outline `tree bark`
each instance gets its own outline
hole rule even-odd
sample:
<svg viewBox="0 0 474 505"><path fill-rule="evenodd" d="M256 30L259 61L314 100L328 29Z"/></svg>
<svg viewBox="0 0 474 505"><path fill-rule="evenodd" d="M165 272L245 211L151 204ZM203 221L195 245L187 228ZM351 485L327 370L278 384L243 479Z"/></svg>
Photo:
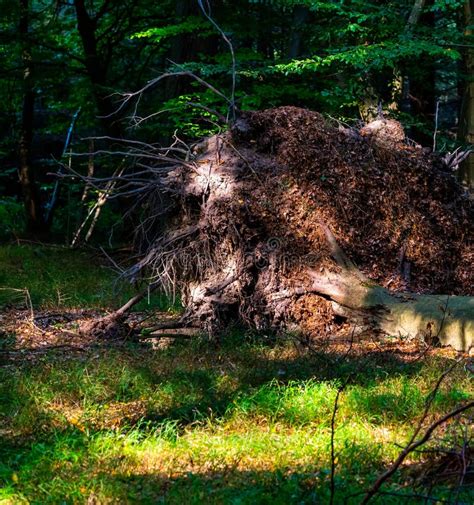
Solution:
<svg viewBox="0 0 474 505"><path fill-rule="evenodd" d="M168 59L172 62L180 64L186 62L194 60L198 54L202 53L208 56L216 55L219 48L220 38L217 32L214 36L198 37L191 33L180 33L171 38L171 45L168 54ZM183 22L188 16L203 16L196 0L177 0L175 3L175 18L174 22L178 23ZM181 78L167 79L164 91L164 100L168 100L183 94L192 91L189 81ZM219 9L220 5L214 2L213 7L213 17L219 19Z"/></svg>
<svg viewBox="0 0 474 505"><path fill-rule="evenodd" d="M464 51L464 61L465 83L460 118L460 127L459 136L462 141L470 145L474 144L474 50L470 44L472 44L472 39L473 31L471 27L473 20L472 14L474 9L473 0L465 0L464 5L464 16L466 44L468 46ZM462 181L472 190L474 190L474 155L472 152L469 157L460 165L460 176Z"/></svg>
<svg viewBox="0 0 474 505"><path fill-rule="evenodd" d="M405 34L409 37L411 37L413 31L419 20L426 2L426 0L415 0L415 2L410 13L408 20L405 26ZM410 76L406 74L402 75L401 90L401 94L400 111L407 113L411 113L410 89L411 87Z"/></svg>
<svg viewBox="0 0 474 505"><path fill-rule="evenodd" d="M291 37L289 46L288 51L288 58L292 59L296 58L301 55L302 45L302 30L309 17L309 9L305 6L300 6L296 5L294 9L293 16Z"/></svg>
<svg viewBox="0 0 474 505"><path fill-rule="evenodd" d="M369 281L363 281L346 271L339 274L327 273L323 275L312 273L313 284L308 290L325 296L332 300L335 313L348 319L353 323L385 335L412 338L422 338L428 343L439 343L450 346L460 351L469 351L474 344L474 297L439 295L419 295L411 293L394 293Z"/></svg>
<svg viewBox="0 0 474 505"><path fill-rule="evenodd" d="M108 69L110 62L110 57L100 53L98 45L97 34L97 19L90 16L85 4L85 0L74 0L74 4L76 15L78 29L84 52L86 69L91 83L98 112L101 117L104 128L111 136L120 138L122 135L122 130L114 118L109 117L115 110L114 104L110 98L110 92L105 89L108 83Z"/></svg>
<svg viewBox="0 0 474 505"><path fill-rule="evenodd" d="M412 8L408 21L407 20L406 31L407 33L411 33L413 29L416 25L418 22L425 4L427 0L415 0L415 2Z"/></svg>
<svg viewBox="0 0 474 505"><path fill-rule="evenodd" d="M30 26L29 11L29 0L20 0L19 36L21 41L23 72L23 95L22 116L19 143L19 178L22 191L27 220L27 231L34 234L43 232L43 220L38 188L35 181L35 176L32 164L31 155L31 148L33 133L34 110L35 98L33 67L33 63L29 33Z"/></svg>

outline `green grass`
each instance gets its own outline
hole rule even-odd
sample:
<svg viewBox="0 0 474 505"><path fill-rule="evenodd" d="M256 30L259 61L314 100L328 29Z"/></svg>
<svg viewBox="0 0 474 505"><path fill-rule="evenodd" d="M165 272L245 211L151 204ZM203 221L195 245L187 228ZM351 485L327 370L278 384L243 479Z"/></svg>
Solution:
<svg viewBox="0 0 474 505"><path fill-rule="evenodd" d="M30 297L34 308L117 308L137 292L126 282L117 282L117 273L113 271L105 258L99 254L94 255L59 247L16 245L0 246L0 307L7 305L23 306L26 302L26 296ZM169 301L159 293L151 296L149 306L147 301L142 302L135 310L142 310L146 307L163 309L169 307Z"/></svg>
<svg viewBox="0 0 474 505"><path fill-rule="evenodd" d="M359 504L361 494L394 459L410 436L438 377L452 362L452 358L434 355L408 364L395 353L372 353L342 357L332 350L318 353L296 349L289 339L274 340L232 332L216 344L203 339L180 341L161 351L137 344L94 348L76 354L58 351L29 360L0 363L0 504L124 503L209 504L324 504L329 502L331 417L338 387L351 376L341 395L336 419L335 446L337 455L335 503ZM0 248L3 280L19 283L20 275L36 302L54 307L54 288L60 285L71 302L105 306L113 275L97 266L78 274L75 269L88 266L86 255L59 249L46 260L33 249ZM435 481L431 490L413 486L411 480L415 466L428 458L414 453L383 489L396 495L377 496L373 504L424 503L414 493L449 499L451 484ZM445 380L431 407L430 420L440 416L474 395L472 373L460 366ZM449 447L457 444L462 426L451 422L449 430L438 430L437 434ZM459 496L459 503L473 503L473 487L465 486ZM11 266L13 260L24 266L16 281ZM466 416L464 429L470 430Z"/></svg>
<svg viewBox="0 0 474 505"><path fill-rule="evenodd" d="M285 342L269 347L231 340L214 349L204 342L181 343L162 351L140 346L94 351L78 358L49 356L29 365L0 368L0 503L84 503L93 496L100 503L246 503L325 503L328 499L330 420L338 384L359 364L355 357L336 368L327 355L325 366L317 355L297 355ZM446 359L432 358L411 365L393 360L380 369L380 357L369 358L367 372L356 374L341 395L336 431L338 504L348 495L364 490L398 453L396 444L406 442L436 379L448 364ZM432 415L440 415L474 394L470 375L460 367L442 387L432 407ZM404 472L398 474L385 489L406 494ZM383 496L374 503L400 503L400 497ZM441 487L431 490L432 495L446 497L449 492ZM357 497L348 503L359 503Z"/></svg>

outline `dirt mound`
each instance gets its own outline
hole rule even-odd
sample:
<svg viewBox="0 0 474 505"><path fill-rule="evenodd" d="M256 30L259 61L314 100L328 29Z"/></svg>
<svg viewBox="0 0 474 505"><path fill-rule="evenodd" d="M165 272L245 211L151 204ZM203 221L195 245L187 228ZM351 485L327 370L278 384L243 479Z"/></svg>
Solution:
<svg viewBox="0 0 474 505"><path fill-rule="evenodd" d="M474 208L452 176L443 170L440 163L421 149L401 143L379 143L376 139L364 138L352 130L331 126L317 113L292 107L285 107L251 114L245 118L251 128L240 139L254 146L258 152L268 153L279 167L253 195L257 203L255 214L262 215L265 202L271 194L275 234L298 238L308 250L319 251L321 232L318 223L323 221L334 231L341 246L352 260L373 279L384 285L399 288L404 276L411 291L474 294Z"/></svg>
<svg viewBox="0 0 474 505"><path fill-rule="evenodd" d="M308 272L338 271L324 229L331 231L346 254L366 276L390 290L472 295L474 290L473 206L461 188L440 162L420 148L407 145L398 124L392 121L361 133L327 121L318 113L293 107L283 107L259 112L245 113L230 132L210 138L195 148L195 160L171 172L161 183L176 199L178 216L169 232L159 238L132 273L150 265L166 287L180 290L186 305L186 319L210 331L221 329L235 319L255 328L301 328L315 332L333 331L331 303L308 289Z"/></svg>

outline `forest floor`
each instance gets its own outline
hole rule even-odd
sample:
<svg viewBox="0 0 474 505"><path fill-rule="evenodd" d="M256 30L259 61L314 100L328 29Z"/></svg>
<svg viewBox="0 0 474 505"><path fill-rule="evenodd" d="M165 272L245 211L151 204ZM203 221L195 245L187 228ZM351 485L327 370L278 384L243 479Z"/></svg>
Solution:
<svg viewBox="0 0 474 505"><path fill-rule="evenodd" d="M414 431L436 382L459 356L451 349L429 349L422 345L395 339L377 342L371 339L332 343L327 339L304 344L295 335L280 338L231 330L216 343L203 338L163 340L162 345L133 342L98 343L81 339L75 331L78 322L117 307L133 290L113 284L116 275L97 257L65 249L28 246L5 246L0 248L0 504L35 503L169 503L250 504L329 503L331 499L331 467L334 463L334 503L361 503L364 493L393 462ZM437 429L432 440L419 452L412 453L371 503L473 503L474 479L472 464L472 412ZM474 396L473 366L465 359L446 377L433 400L421 434L430 423ZM177 309L157 295L137 308L132 321L138 321L160 310L164 318ZM333 426L334 404L339 388L343 385ZM335 458L330 458L333 433ZM470 463L459 471L460 463Z"/></svg>

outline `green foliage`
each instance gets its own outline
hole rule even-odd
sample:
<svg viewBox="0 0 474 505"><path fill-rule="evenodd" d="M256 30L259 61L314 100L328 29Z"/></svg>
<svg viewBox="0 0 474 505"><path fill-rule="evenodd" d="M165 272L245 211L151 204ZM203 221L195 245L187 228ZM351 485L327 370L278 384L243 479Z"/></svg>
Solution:
<svg viewBox="0 0 474 505"><path fill-rule="evenodd" d="M23 205L14 198L5 197L0 200L0 241L5 241L11 239L15 236L20 235L23 231L25 224L24 209Z"/></svg>
<svg viewBox="0 0 474 505"><path fill-rule="evenodd" d="M435 0L426 4L416 25L408 30L407 22L414 4L411 0L357 0L337 1L293 0L227 0L211 3L211 15L231 40L236 54L237 106L241 109L263 108L289 104L311 108L338 118L358 118L367 104L379 102L411 127L410 134L423 143L431 145L435 104L453 108L438 125L438 137L453 141L452 129L458 124L452 94L466 80L459 61L470 38L463 33L462 0ZM32 46L36 100L34 143L34 167L45 203L51 194L51 178L47 174L58 169L53 160L59 157L72 114L81 105L82 112L76 128L73 146L75 151L87 151L87 146L79 138L110 133L111 123L121 129L120 134L150 142L167 144L176 130L186 142L217 132L223 123L203 108L187 105L191 102L227 115L228 104L210 90L187 79L163 81L141 97L136 109L126 108L111 121L105 120L99 109L107 101L109 113L120 104L117 93L137 90L162 72L190 70L230 98L232 77L230 50L216 29L202 14L196 2L151 2L140 0L131 3L100 0L85 3L93 38L96 42L94 61L86 54L74 3L33 0L30 4L30 39ZM22 105L22 54L17 32L19 17L18 4L1 1L0 26L5 36L0 38L0 87L2 95L0 102L0 157L3 161L0 182L8 196L18 197L16 156ZM82 215L71 199L61 197L52 235L69 230ZM409 76L411 110L402 109L401 76ZM110 175L115 169L114 165L97 159L97 176ZM141 128L129 128L128 117L135 112ZM87 170L86 163L76 161L73 168L83 173ZM448 73L446 84L440 85L442 72ZM101 229L97 236L105 236Z"/></svg>
<svg viewBox="0 0 474 505"><path fill-rule="evenodd" d="M200 108L199 105L203 105L210 110L216 110L217 114L225 115L226 111L222 104L222 100L208 90L203 92L196 92L170 99L165 103L163 108L167 113L167 117L171 124L174 130L187 137L192 139L196 139L215 134L223 128L219 125L219 119L215 113Z"/></svg>
<svg viewBox="0 0 474 505"><path fill-rule="evenodd" d="M424 57L428 56L434 58L439 57L448 59L457 60L461 57L459 52L450 48L444 48L433 44L429 41L406 39L401 37L399 41L390 41L369 45L357 46L342 50L326 56L302 60L295 60L285 64L278 64L273 67L276 71L284 73L285 75L300 74L304 72L316 72L333 65L346 65L351 67L355 70L380 70L386 68L395 68L403 59Z"/></svg>
<svg viewBox="0 0 474 505"><path fill-rule="evenodd" d="M209 23L206 22L201 18L194 16L190 16L181 23L168 25L157 28L151 28L144 31L138 32L132 35L130 39L135 39L146 38L157 44L167 38L182 34L186 34L195 32L199 32L199 36L205 36L210 33L209 30ZM207 32L202 30L207 27Z"/></svg>

